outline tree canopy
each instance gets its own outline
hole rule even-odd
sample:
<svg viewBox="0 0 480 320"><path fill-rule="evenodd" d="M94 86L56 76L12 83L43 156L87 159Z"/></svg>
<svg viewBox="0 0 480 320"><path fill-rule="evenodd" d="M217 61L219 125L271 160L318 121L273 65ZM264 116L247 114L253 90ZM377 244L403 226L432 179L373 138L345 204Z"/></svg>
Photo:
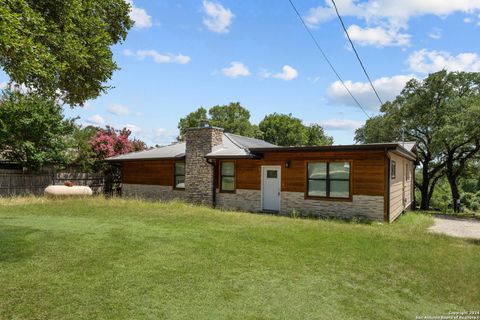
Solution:
<svg viewBox="0 0 480 320"><path fill-rule="evenodd" d="M385 103L381 108L382 114L367 121L365 125L356 131L356 141L361 142L383 142L401 140L403 135L405 139L416 141L422 173L421 178L417 185L422 194L421 209L428 209L436 184L442 176L447 176L451 188L454 204L459 199L458 188L458 180L469 160L478 154L480 147L480 73L454 72L440 71L429 75L425 80L410 80L400 94L391 102Z"/></svg>
<svg viewBox="0 0 480 320"><path fill-rule="evenodd" d="M266 116L259 124L259 128L262 133L262 137L265 141L282 146L296 146L319 145L331 145L333 142L333 138L325 135L322 127L318 125L304 125L301 120L292 116L292 114L280 114L274 113Z"/></svg>
<svg viewBox="0 0 480 320"><path fill-rule="evenodd" d="M71 105L81 105L89 99L95 98L108 89L105 83L111 78L113 71L119 69L112 58L111 46L124 40L133 23L129 17L130 5L123 0L86 1L80 0L14 0L0 0L0 66L14 83L23 85L45 95L59 98Z"/></svg>
<svg viewBox="0 0 480 320"><path fill-rule="evenodd" d="M187 129L191 127L197 127L201 121L208 121L210 125L223 128L227 132L250 137L255 137L259 130L250 123L250 112L238 102L234 102L227 105L218 105L214 106L208 110L208 117L206 108L201 107L187 115L186 117L180 119L178 126L180 133L178 140L182 140Z"/></svg>
<svg viewBox="0 0 480 320"><path fill-rule="evenodd" d="M261 139L274 144L287 146L324 145L331 145L333 142L333 138L326 135L322 127L318 124L308 125L304 125L300 119L294 117L290 114L288 115L275 113L268 115L261 121L259 125L251 124L250 119L250 112L239 103L235 102L227 105L217 105L207 110L201 107L180 119L178 126L180 133L178 140L183 140L187 128L199 126L200 122L207 120L210 125L222 128L227 132Z"/></svg>
<svg viewBox="0 0 480 320"><path fill-rule="evenodd" d="M67 164L69 160L68 150L69 146L67 137L74 131L74 119L65 119L62 108L53 99L49 99L34 93L23 94L6 90L1 97L0 116L0 153L3 158L11 161L20 163L25 167L36 169L48 164L61 165Z"/></svg>

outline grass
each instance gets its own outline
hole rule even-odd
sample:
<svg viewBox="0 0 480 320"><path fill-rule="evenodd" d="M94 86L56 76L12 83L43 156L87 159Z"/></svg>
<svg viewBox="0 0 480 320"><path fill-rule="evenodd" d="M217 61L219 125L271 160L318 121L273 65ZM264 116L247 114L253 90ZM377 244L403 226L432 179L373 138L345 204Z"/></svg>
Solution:
<svg viewBox="0 0 480 320"><path fill-rule="evenodd" d="M417 316L446 314L452 311L478 310L480 306L480 246L478 242L426 233L426 229L433 221L428 215L407 214L394 224L362 224L337 221L309 220L221 211L178 203L151 203L133 200L112 199L50 200L39 198L0 199L0 319L413 319Z"/></svg>

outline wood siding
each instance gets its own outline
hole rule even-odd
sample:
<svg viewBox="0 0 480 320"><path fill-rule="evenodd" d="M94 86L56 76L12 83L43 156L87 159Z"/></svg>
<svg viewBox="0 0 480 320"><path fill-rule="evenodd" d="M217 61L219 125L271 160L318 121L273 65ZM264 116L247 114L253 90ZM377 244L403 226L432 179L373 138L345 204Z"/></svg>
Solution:
<svg viewBox="0 0 480 320"><path fill-rule="evenodd" d="M282 168L281 187L282 191L297 192L305 192L306 188L306 161L351 161L352 165L351 175L352 191L353 195L360 195L383 196L385 176L384 151L368 151L364 152L316 152L266 153L263 159L259 160L245 159L240 159L236 161L237 182L237 189L261 190L261 166L266 165L280 165ZM284 167L287 160L290 163L289 168Z"/></svg>
<svg viewBox="0 0 480 320"><path fill-rule="evenodd" d="M173 168L175 161L173 160L154 160L150 161L140 161L124 162L122 165L122 183L135 184L157 185L168 186L173 186Z"/></svg>
<svg viewBox="0 0 480 320"><path fill-rule="evenodd" d="M390 222L394 221L400 214L410 206L413 200L412 196L413 184L413 176L412 171L414 167L414 163L411 161L403 157L390 152L389 153L390 161L395 161L396 167L396 174L395 179L389 179L390 187L390 197L389 201L390 207ZM409 165L410 175L409 179L407 181L407 175L406 168L407 164Z"/></svg>

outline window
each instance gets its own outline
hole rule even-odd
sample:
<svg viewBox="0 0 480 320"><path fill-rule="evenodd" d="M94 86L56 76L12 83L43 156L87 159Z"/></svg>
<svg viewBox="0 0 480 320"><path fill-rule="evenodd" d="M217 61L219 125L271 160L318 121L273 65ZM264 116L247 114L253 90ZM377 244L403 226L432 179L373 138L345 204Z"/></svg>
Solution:
<svg viewBox="0 0 480 320"><path fill-rule="evenodd" d="M308 162L307 185L307 195L314 197L345 198L350 198L350 162Z"/></svg>
<svg viewBox="0 0 480 320"><path fill-rule="evenodd" d="M276 179L277 177L277 170L267 170L267 178L271 178Z"/></svg>
<svg viewBox="0 0 480 320"><path fill-rule="evenodd" d="M396 179L396 162L392 160L391 162L390 173L391 179Z"/></svg>
<svg viewBox="0 0 480 320"><path fill-rule="evenodd" d="M234 162L230 162L224 161L225 162L221 162L220 175L220 189L221 191L232 192L235 190L235 164Z"/></svg>
<svg viewBox="0 0 480 320"><path fill-rule="evenodd" d="M174 168L174 188L177 189L184 189L185 187L185 163L183 162L176 162Z"/></svg>

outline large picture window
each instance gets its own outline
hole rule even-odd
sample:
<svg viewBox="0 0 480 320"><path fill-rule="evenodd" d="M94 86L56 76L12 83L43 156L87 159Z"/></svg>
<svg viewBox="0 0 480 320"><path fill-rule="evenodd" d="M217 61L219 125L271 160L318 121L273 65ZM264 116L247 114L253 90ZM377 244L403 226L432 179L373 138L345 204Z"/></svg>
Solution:
<svg viewBox="0 0 480 320"><path fill-rule="evenodd" d="M223 191L227 192L231 192L235 191L235 163L232 161L223 161L221 162L220 173L220 190Z"/></svg>
<svg viewBox="0 0 480 320"><path fill-rule="evenodd" d="M174 188L177 189L184 189L185 187L185 163L183 162L177 162L175 163L174 172Z"/></svg>
<svg viewBox="0 0 480 320"><path fill-rule="evenodd" d="M309 162L307 170L307 195L313 197L340 198L350 198L350 162Z"/></svg>

